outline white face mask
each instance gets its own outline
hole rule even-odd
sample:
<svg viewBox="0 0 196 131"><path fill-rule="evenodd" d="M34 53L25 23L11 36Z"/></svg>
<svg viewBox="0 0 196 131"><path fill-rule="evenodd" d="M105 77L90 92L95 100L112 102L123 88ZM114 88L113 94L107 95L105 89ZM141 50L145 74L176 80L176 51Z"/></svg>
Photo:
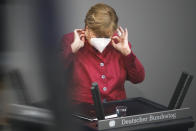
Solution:
<svg viewBox="0 0 196 131"><path fill-rule="evenodd" d="M90 40L90 44L94 47L101 53L102 53L106 46L110 43L111 39L109 38L91 38Z"/></svg>

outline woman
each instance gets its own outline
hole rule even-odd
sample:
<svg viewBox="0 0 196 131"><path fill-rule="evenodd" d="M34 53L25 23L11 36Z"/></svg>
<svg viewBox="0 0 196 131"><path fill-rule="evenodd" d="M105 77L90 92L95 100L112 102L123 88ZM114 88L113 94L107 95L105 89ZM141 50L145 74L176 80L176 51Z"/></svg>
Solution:
<svg viewBox="0 0 196 131"><path fill-rule="evenodd" d="M118 18L114 9L106 4L99 3L91 7L86 15L85 22L85 29L76 29L71 33L63 35L63 55L65 63L65 69L71 72L69 78L69 86L72 90L71 92L73 100L77 102L82 102L93 103L90 87L93 82L97 82L98 83L102 101L108 101L125 99L126 95L124 85L125 80L129 80L133 83L138 83L143 81L145 76L145 72L142 65L131 49L131 45L128 41L128 30L121 27L118 28Z"/></svg>

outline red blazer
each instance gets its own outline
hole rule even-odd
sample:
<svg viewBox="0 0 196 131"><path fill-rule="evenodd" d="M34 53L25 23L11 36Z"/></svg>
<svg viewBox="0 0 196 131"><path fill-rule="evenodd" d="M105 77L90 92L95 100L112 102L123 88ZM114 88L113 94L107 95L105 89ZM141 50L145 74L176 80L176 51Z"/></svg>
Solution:
<svg viewBox="0 0 196 131"><path fill-rule="evenodd" d="M78 102L82 102L93 103L91 92L91 86L92 82L97 82L99 86L102 101L108 101L125 99L126 95L124 86L125 80L129 80L133 83L138 83L144 81L145 73L144 68L141 63L132 51L127 57L123 55L113 47L111 43L106 47L102 53L101 53L89 44L86 39L84 46L78 52L74 54L71 49L71 44L74 39L74 32L63 35L63 47L62 45L63 51L63 57L65 69L69 71L70 74L66 74L69 76L69 86L71 90L70 92L73 100ZM130 47L131 49L131 45L129 42Z"/></svg>

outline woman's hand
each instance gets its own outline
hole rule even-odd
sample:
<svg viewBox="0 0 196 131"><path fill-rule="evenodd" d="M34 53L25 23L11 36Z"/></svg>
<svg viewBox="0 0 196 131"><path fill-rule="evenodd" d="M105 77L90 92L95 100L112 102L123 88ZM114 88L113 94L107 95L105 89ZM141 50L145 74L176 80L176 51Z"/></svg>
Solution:
<svg viewBox="0 0 196 131"><path fill-rule="evenodd" d="M131 50L128 43L128 32L127 27L124 31L122 27L119 27L118 31L119 30L121 35L119 36L113 36L112 39L112 43L113 47L119 51L124 55L126 56L130 54L131 52ZM117 42L117 43L114 42L118 41Z"/></svg>
<svg viewBox="0 0 196 131"><path fill-rule="evenodd" d="M72 44L71 45L72 52L75 53L81 48L84 46L85 38L85 31L82 29L75 29L74 32L74 40Z"/></svg>

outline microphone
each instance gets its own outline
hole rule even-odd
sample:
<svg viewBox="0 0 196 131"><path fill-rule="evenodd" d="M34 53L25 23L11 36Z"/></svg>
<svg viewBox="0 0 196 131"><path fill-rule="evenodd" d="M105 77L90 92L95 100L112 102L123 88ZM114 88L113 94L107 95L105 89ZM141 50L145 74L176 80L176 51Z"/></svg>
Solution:
<svg viewBox="0 0 196 131"><path fill-rule="evenodd" d="M95 81L94 83L93 81L91 89L92 94L95 107L96 115L99 121L100 120L104 120L105 118L105 116L103 106L101 102L100 92L99 91L98 85Z"/></svg>

